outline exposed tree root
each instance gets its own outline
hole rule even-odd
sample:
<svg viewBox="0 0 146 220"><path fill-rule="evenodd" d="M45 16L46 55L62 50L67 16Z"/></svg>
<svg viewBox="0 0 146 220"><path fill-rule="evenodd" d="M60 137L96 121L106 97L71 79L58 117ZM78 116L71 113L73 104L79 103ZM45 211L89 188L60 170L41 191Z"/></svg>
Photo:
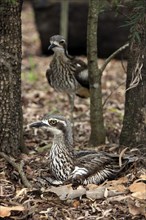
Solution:
<svg viewBox="0 0 146 220"><path fill-rule="evenodd" d="M17 163L13 160L15 159L11 157L6 155L5 153L1 152L0 151L0 156L2 157L10 164L17 170L21 178L22 182L23 183L25 187L30 188L32 188L32 186L28 180L23 170L24 163L22 160L19 165L18 163Z"/></svg>

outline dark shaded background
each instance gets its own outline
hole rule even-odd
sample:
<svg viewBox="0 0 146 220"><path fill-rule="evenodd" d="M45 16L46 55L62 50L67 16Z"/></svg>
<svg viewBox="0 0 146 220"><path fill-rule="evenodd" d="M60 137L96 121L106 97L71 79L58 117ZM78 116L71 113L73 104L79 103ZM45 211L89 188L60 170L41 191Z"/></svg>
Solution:
<svg viewBox="0 0 146 220"><path fill-rule="evenodd" d="M127 8L121 8L117 14L117 9L113 9L112 12L108 7L107 10L101 13L99 18L98 37L98 57L103 58L107 57L117 49L127 42L128 38L129 31L129 27L124 26L126 19L125 15ZM59 34L60 14L60 8L61 10L60 3L62 1L42 0L31 0L35 15L35 19L41 42L42 54L50 54L50 51L48 51L49 40L50 36L55 34ZM87 27L88 5L88 0L77 0L79 1L70 0L69 7L69 18L68 41L68 49L70 54L75 55L86 55L86 39ZM122 58L126 58L126 49L122 54ZM116 57L121 59L121 53Z"/></svg>

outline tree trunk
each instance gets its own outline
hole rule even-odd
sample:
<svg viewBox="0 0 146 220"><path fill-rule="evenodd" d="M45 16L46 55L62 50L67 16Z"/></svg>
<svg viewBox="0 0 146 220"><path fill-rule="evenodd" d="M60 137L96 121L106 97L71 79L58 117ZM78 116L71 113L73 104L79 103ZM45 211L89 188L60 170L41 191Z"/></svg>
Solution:
<svg viewBox="0 0 146 220"><path fill-rule="evenodd" d="M138 35L134 37L134 34L131 39L130 46L129 56L127 72L127 78L126 89L127 87L125 106L125 112L122 131L120 137L120 144L123 145L131 147L142 147L146 146L146 16L144 15L145 16L141 16L140 20L137 24L135 30L135 32L136 30Z"/></svg>
<svg viewBox="0 0 146 220"><path fill-rule="evenodd" d="M22 1L18 0L13 1L0 1L0 33L1 31L0 38L0 150L8 154L15 156L20 152L20 150L23 146L23 131L22 127L23 123L22 115L21 94L21 11Z"/></svg>
<svg viewBox="0 0 146 220"><path fill-rule="evenodd" d="M105 130L103 120L102 98L101 87L101 77L102 73L98 67L97 60L97 31L98 17L100 9L99 6L100 0L89 0L88 24L87 31L87 51L88 63L89 73L90 91L91 95L90 96L90 115L91 129L90 142L89 140L90 145L95 146L106 143L105 142Z"/></svg>
<svg viewBox="0 0 146 220"><path fill-rule="evenodd" d="M59 3L61 4L61 8L60 23L60 35L61 35L66 39L66 43L68 39L68 23L69 15L68 17L69 5L69 0L63 0Z"/></svg>

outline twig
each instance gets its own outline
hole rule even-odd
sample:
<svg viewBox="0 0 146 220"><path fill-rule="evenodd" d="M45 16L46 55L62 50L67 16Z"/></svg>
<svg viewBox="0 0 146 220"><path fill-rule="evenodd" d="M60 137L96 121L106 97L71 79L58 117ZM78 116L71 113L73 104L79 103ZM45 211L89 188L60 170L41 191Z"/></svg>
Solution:
<svg viewBox="0 0 146 220"><path fill-rule="evenodd" d="M102 105L104 108L104 106L109 98L113 95L115 91L119 89L119 87L123 85L124 84L126 83L124 82L123 82L119 85L117 85L119 86L115 88L105 99Z"/></svg>
<svg viewBox="0 0 146 220"><path fill-rule="evenodd" d="M121 65L123 69L124 73L127 73L127 71L123 63L123 60L121 60Z"/></svg>
<svg viewBox="0 0 146 220"><path fill-rule="evenodd" d="M1 156L9 163L17 170L21 178L22 182L23 183L25 187L29 188L33 188L32 187L25 174L23 170L24 162L22 161L21 160L20 164L15 163L14 159L13 158L6 155L5 153L1 152L0 151L0 156Z"/></svg>
<svg viewBox="0 0 146 220"><path fill-rule="evenodd" d="M119 156L119 166L122 167L122 158L125 152L128 148L124 148L121 152Z"/></svg>
<svg viewBox="0 0 146 220"><path fill-rule="evenodd" d="M106 59L104 63L100 69L101 73L103 72L107 65L113 58L113 57L123 50L127 48L129 45L129 43L126 44L119 48Z"/></svg>

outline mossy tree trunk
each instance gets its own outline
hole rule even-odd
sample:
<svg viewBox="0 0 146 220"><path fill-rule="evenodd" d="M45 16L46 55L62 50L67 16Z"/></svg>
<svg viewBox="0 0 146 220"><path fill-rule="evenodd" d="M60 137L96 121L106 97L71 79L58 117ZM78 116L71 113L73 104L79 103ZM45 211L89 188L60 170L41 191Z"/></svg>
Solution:
<svg viewBox="0 0 146 220"><path fill-rule="evenodd" d="M1 31L0 38L0 151L7 153L5 154L10 154L14 156L18 155L23 146L23 131L22 127L23 123L22 113L21 96L21 11L22 1L18 0L13 1L9 1L5 0L6 1L0 1L0 33Z"/></svg>
<svg viewBox="0 0 146 220"><path fill-rule="evenodd" d="M128 65L127 72L127 80L126 87L127 89L126 94L125 109L125 113L123 122L123 126L120 137L120 144L123 145L131 147L142 147L146 146L146 16L145 13L143 17L142 14L139 20L134 29L134 33L132 33L130 42L129 55ZM140 9L140 6L138 9L142 10L142 6ZM140 15L141 11L137 14ZM145 6L145 11L146 9L146 4Z"/></svg>
<svg viewBox="0 0 146 220"><path fill-rule="evenodd" d="M95 146L106 143L105 142L105 131L103 119L102 97L101 88L101 81L102 71L98 68L97 59L97 32L98 18L100 10L100 0L89 0L88 22L87 33L87 51L88 63L89 73L90 91L91 95L90 96L90 115L91 129L90 142L89 140L90 145Z"/></svg>

